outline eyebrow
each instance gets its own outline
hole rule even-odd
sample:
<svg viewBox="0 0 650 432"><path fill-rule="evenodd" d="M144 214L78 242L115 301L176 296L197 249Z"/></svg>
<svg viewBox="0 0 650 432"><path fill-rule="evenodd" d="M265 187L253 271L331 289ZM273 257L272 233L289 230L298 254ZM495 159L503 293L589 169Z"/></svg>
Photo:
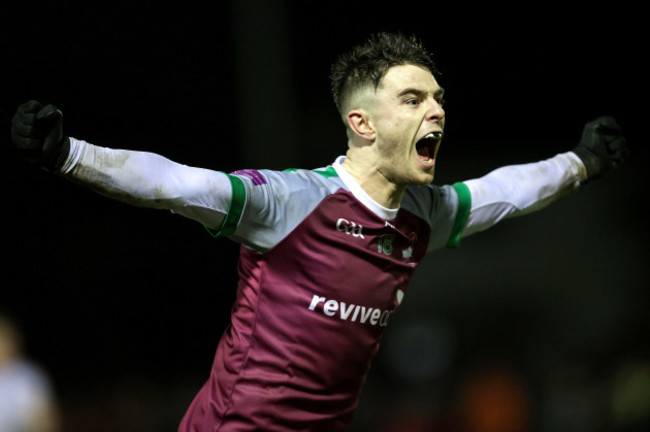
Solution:
<svg viewBox="0 0 650 432"><path fill-rule="evenodd" d="M426 95L428 92L415 88L407 88L399 92L397 96L401 97L408 94L414 94L420 96L420 97ZM434 97L436 96L440 96L444 95L445 91L445 89L444 88L440 88L434 93Z"/></svg>

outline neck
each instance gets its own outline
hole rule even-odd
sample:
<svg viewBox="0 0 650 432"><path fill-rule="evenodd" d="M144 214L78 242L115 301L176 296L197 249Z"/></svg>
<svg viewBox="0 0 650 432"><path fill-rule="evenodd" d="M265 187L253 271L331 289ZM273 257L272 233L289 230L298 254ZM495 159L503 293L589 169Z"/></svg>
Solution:
<svg viewBox="0 0 650 432"><path fill-rule="evenodd" d="M356 157L348 151L347 156L342 165L346 170L358 183L365 192L374 200L379 204L387 208L394 209L399 208L403 196L406 189L404 186L399 186L391 182L384 176L379 168L371 163L366 162L368 159L361 157Z"/></svg>

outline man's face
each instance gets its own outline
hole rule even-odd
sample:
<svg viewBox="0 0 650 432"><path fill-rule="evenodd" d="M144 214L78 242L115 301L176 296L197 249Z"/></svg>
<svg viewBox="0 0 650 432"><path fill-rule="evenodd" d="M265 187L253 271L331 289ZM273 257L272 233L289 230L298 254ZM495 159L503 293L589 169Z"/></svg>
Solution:
<svg viewBox="0 0 650 432"><path fill-rule="evenodd" d="M427 184L433 181L436 159L444 127L445 113L442 107L443 91L431 73L422 68L412 65L400 65L390 69L380 83L374 96L374 101L368 111L370 121L375 128L376 134L375 138L376 156L375 164L387 180L399 186L414 184Z"/></svg>

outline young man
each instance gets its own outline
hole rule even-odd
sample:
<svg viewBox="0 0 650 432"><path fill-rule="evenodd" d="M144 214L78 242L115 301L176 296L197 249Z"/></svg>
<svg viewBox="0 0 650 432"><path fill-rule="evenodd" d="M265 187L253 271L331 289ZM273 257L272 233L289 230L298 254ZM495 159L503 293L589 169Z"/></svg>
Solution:
<svg viewBox="0 0 650 432"><path fill-rule="evenodd" d="M627 146L614 119L603 117L587 124L577 149L540 162L501 168L481 178L441 187L432 185L437 155L444 132L443 93L433 61L418 40L392 34L377 34L336 61L331 73L333 96L347 130L349 152L321 170L242 170L229 174L180 165L156 154L100 147L63 135L61 111L32 100L19 108L13 120L13 142L24 157L58 174L115 199L135 205L169 210L200 222L216 236L225 236L241 243L237 297L232 310L231 323L220 340L209 379L193 401L181 423L179 431L342 431L350 424L364 380L390 317L402 300L412 273L427 251L457 246L461 238L485 229L503 219L536 210L621 163Z"/></svg>

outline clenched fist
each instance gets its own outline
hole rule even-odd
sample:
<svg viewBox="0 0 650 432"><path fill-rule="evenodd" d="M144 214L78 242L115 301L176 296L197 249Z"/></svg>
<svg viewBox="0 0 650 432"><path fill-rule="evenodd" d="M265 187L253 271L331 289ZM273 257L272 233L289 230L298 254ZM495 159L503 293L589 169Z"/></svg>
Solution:
<svg viewBox="0 0 650 432"><path fill-rule="evenodd" d="M30 162L41 166L49 171L57 171L65 161L69 152L69 138L63 135L62 124L64 115L55 105L44 105L37 101L32 100L20 105L12 119L12 126L11 139L21 156Z"/></svg>

